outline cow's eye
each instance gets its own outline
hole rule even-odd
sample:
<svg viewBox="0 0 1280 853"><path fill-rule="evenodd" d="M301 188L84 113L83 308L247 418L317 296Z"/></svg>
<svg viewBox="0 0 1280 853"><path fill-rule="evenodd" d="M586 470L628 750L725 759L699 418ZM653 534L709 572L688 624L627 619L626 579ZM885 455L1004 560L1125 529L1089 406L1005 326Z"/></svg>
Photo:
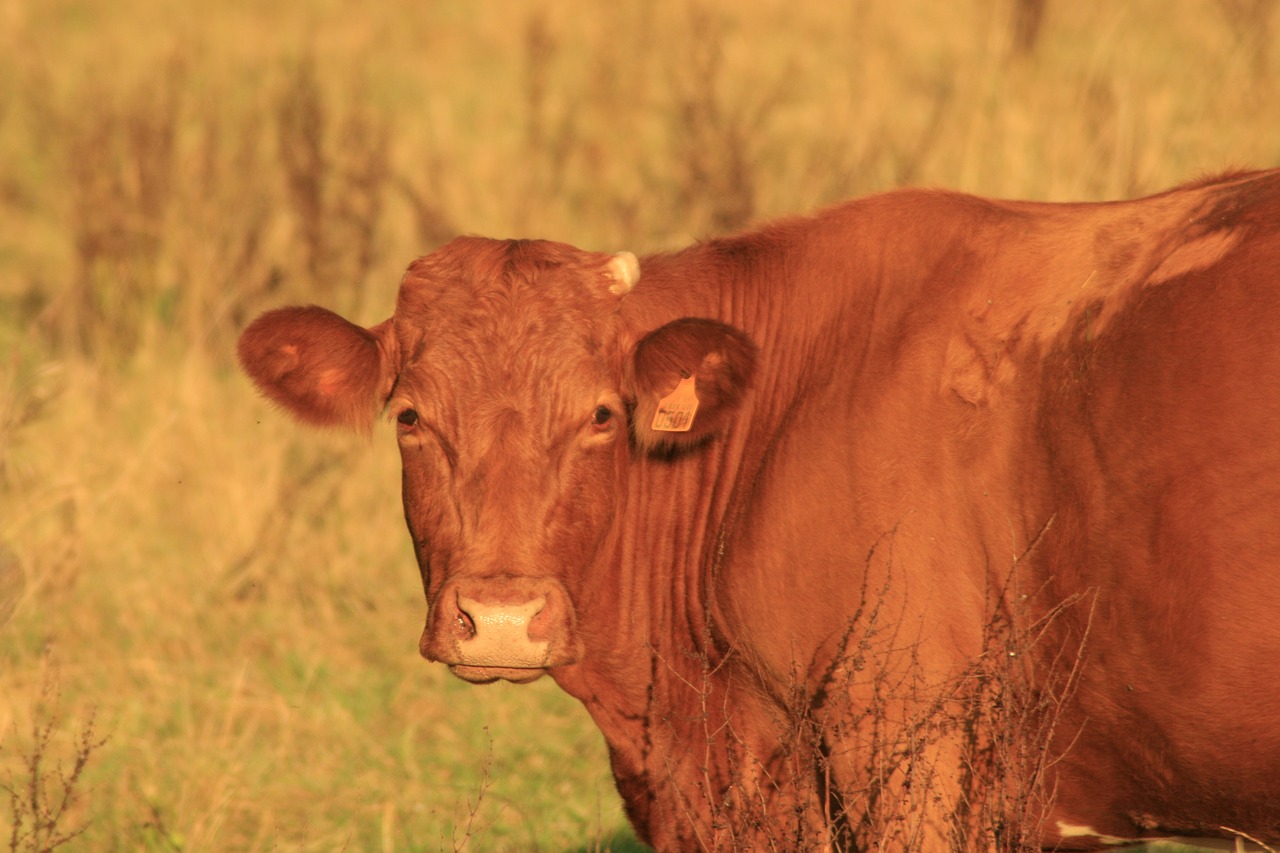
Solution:
<svg viewBox="0 0 1280 853"><path fill-rule="evenodd" d="M608 406L600 405L594 410L591 420L591 424L598 429L607 426L610 422L613 416L612 410Z"/></svg>
<svg viewBox="0 0 1280 853"><path fill-rule="evenodd" d="M418 420L418 413L412 408L401 411L397 417L398 423L404 426L414 426Z"/></svg>

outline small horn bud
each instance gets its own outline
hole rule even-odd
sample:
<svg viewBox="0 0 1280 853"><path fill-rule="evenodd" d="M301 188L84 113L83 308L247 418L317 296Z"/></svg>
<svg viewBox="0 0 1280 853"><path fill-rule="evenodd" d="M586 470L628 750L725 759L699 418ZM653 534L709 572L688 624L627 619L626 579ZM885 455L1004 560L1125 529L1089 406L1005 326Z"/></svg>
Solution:
<svg viewBox="0 0 1280 853"><path fill-rule="evenodd" d="M634 288L640 277L640 268L637 258L632 252L623 251L614 254L607 265L607 275L615 282L609 286L609 291L617 296L621 296L629 292Z"/></svg>

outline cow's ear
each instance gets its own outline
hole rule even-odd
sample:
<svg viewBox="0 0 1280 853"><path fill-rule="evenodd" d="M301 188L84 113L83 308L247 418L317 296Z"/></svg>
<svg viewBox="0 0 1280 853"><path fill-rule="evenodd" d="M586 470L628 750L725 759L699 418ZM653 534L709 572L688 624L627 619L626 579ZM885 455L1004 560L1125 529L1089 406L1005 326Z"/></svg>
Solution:
<svg viewBox="0 0 1280 853"><path fill-rule="evenodd" d="M756 365L756 347L745 334L729 325L709 319L685 318L673 321L645 335L636 345L631 360L630 386L635 399L634 432L638 444L644 449L689 447L721 430L733 415L751 383Z"/></svg>
<svg viewBox="0 0 1280 853"><path fill-rule="evenodd" d="M376 420L378 410L395 377L391 360L393 327L390 320L367 330L324 308L309 306L277 309L259 316L241 335L238 347L239 359L245 371L264 394L304 422L324 426L337 426L368 431Z"/></svg>

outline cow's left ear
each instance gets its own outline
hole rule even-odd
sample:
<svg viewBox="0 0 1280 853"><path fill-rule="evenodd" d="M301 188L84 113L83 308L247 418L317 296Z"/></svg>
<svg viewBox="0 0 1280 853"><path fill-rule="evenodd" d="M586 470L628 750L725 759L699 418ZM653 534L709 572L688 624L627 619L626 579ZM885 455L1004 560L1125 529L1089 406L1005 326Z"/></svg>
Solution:
<svg viewBox="0 0 1280 853"><path fill-rule="evenodd" d="M673 321L645 335L636 345L631 359L629 383L635 399L634 431L637 442L644 449L689 447L720 431L735 413L753 378L757 359L756 347L744 333L729 325L711 319L686 318Z"/></svg>
<svg viewBox="0 0 1280 853"><path fill-rule="evenodd" d="M241 364L260 391L304 422L322 426L340 426L368 432L375 422L377 412L390 390L396 373L390 357L394 346L394 328L390 319L370 329L361 328L329 310L314 306L275 309L260 316L242 334L237 348Z"/></svg>

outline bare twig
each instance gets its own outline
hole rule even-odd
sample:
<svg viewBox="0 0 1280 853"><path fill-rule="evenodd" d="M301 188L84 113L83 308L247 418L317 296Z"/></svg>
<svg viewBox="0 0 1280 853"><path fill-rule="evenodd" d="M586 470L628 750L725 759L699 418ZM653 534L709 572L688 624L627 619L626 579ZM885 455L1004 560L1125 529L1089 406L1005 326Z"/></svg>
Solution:
<svg viewBox="0 0 1280 853"><path fill-rule="evenodd" d="M88 821L68 826L71 810L81 801L83 774L93 754L108 741L98 735L95 728L95 713L91 710L76 739L70 770L59 759L51 769L48 765L54 736L63 722L59 706L60 699L54 675L42 687L41 706L50 709L32 720L30 748L23 757L24 778L16 782L11 775L0 787L8 796L11 814L9 853L50 853L81 836L89 826Z"/></svg>

